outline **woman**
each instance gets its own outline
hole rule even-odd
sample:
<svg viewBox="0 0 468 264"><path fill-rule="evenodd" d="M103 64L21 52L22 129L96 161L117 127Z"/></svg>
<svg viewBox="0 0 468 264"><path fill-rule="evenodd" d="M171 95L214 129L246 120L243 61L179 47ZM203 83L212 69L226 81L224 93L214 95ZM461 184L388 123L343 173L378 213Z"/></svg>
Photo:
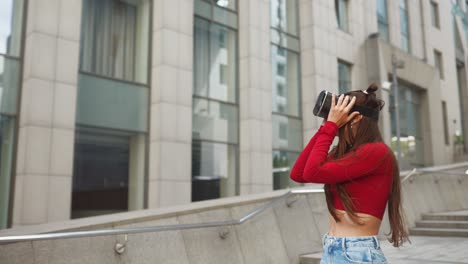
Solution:
<svg viewBox="0 0 468 264"><path fill-rule="evenodd" d="M376 120L362 115L357 112L349 113L354 104L379 111L384 107L384 102L376 98L377 85L373 84L364 91L352 91L342 95L337 100L333 94L330 111L327 118L300 155L291 171L290 176L293 181L304 183L324 183L324 187L329 215L329 231L322 237L323 247L323 253L321 263L388 263L381 249L377 237L388 200L388 216L391 229L389 241L396 247L401 246L405 241L409 240L401 205L401 185L398 164L392 151L383 141ZM328 153L335 136L339 138L338 144Z"/></svg>

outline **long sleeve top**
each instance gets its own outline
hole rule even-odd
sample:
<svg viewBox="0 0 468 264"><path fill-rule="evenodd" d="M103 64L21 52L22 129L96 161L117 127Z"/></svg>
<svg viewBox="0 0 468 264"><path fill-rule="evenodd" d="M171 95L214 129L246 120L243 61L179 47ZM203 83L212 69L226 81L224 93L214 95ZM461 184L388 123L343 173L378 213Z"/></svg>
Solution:
<svg viewBox="0 0 468 264"><path fill-rule="evenodd" d="M340 199L336 190L336 183L344 183L348 192L352 199L356 208L357 212L370 214L382 220L388 198L393 177L392 171L393 165L393 161L390 150L386 144L382 142L377 142L367 143L360 146L354 151L347 154L341 158L336 160L332 160L328 153L331 145L338 131L337 125L333 122L327 121L315 134L301 153L291 171L290 178L296 182L307 183L318 183L331 184L331 188L334 198L335 208L344 210L344 207Z"/></svg>

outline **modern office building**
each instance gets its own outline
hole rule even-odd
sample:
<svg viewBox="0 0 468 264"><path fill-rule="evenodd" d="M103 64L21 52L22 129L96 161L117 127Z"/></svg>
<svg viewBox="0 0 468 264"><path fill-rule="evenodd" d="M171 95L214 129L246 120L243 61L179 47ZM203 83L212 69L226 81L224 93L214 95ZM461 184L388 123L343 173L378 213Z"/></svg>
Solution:
<svg viewBox="0 0 468 264"><path fill-rule="evenodd" d="M386 142L397 150L397 126L400 132L401 164L402 169L450 163L461 159L468 147L468 99L467 70L465 66L468 46L468 19L465 2L434 0L397 1L305 0L2 0L0 6L0 227L36 224L111 213L191 203L196 201L268 191L296 186L289 178L289 169L322 121L311 114L317 94L324 89L335 92L364 89L372 82L383 84L393 80L392 62L403 61L405 67L396 69L399 93L396 99L395 89L381 89L379 95L387 102L379 122ZM399 111L399 123L395 119L395 111Z"/></svg>

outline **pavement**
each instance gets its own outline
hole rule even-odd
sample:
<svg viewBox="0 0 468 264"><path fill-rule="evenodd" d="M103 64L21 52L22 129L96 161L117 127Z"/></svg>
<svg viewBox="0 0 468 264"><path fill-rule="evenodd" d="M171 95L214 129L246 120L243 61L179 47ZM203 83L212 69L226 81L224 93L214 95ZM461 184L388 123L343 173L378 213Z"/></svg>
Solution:
<svg viewBox="0 0 468 264"><path fill-rule="evenodd" d="M421 236L410 236L411 244L407 242L400 248L393 247L388 241L380 240L381 247L389 263L394 264L431 264L468 263L468 238L464 237L443 237Z"/></svg>

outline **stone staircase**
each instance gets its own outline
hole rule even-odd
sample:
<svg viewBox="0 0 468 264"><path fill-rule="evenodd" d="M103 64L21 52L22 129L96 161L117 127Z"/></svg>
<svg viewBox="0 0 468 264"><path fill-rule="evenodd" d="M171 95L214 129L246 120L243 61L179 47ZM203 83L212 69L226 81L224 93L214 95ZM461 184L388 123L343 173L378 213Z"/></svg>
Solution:
<svg viewBox="0 0 468 264"><path fill-rule="evenodd" d="M462 210L460 211L455 211L440 213L434 213L422 214L422 220L416 221L416 226L410 229L410 235L432 236L445 237L451 236L456 237L468 237L468 210Z"/></svg>

